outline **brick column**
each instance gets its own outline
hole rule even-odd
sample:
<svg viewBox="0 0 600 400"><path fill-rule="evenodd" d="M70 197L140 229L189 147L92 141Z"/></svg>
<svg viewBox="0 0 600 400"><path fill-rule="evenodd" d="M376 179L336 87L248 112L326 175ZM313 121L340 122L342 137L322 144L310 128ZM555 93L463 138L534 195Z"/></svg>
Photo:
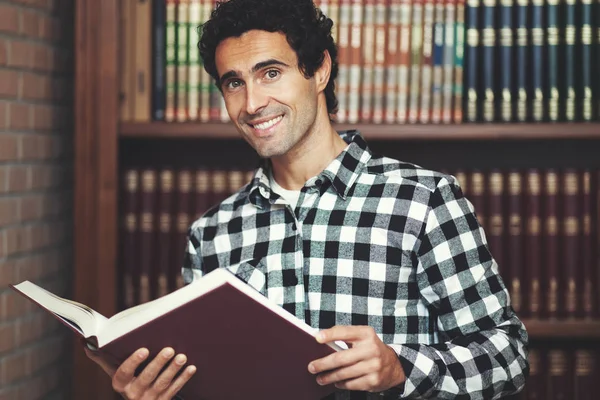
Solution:
<svg viewBox="0 0 600 400"><path fill-rule="evenodd" d="M72 273L73 117L73 0L0 0L0 400L37 399L69 399L72 333L7 288L7 284L30 280L62 296L71 296Z"/></svg>

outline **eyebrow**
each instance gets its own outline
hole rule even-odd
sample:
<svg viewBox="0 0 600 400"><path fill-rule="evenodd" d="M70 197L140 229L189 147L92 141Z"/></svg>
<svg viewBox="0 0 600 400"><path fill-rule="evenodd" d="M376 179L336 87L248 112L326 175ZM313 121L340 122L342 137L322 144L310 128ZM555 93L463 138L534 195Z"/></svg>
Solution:
<svg viewBox="0 0 600 400"><path fill-rule="evenodd" d="M255 73L260 70L267 67L277 65L285 67L289 67L289 65L281 61L274 59L270 59L265 61L260 62L254 65L251 70L251 73ZM231 70L222 75L220 78L220 82L223 82L228 79L237 77L240 75L237 71Z"/></svg>

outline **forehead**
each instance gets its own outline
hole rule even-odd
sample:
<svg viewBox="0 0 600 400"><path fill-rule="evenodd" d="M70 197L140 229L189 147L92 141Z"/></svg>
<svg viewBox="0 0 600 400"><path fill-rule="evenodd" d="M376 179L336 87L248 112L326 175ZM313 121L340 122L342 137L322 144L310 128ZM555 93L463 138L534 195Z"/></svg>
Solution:
<svg viewBox="0 0 600 400"><path fill-rule="evenodd" d="M219 75L223 75L225 72L234 71L241 73L245 73L251 70L254 65L265 60L274 59L285 62L289 65L297 65L297 58L295 53L288 43L285 35L279 32L270 32L258 30L251 30L238 37L230 37L224 40L217 46L215 57L216 65Z"/></svg>

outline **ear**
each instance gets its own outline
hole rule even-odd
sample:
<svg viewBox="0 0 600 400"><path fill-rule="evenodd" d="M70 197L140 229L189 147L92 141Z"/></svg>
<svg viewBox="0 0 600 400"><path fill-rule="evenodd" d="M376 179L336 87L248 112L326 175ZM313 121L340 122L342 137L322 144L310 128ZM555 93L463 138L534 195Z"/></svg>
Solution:
<svg viewBox="0 0 600 400"><path fill-rule="evenodd" d="M329 81L331 70L331 65L332 61L328 50L324 50L324 58L322 64L315 73L315 81L317 85L317 91L320 92L324 91Z"/></svg>

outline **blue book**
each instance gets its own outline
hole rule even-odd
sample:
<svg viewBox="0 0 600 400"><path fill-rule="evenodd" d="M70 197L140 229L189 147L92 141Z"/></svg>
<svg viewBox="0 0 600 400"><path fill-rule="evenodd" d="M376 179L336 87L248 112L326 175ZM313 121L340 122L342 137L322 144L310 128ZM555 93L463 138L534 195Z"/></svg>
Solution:
<svg viewBox="0 0 600 400"><path fill-rule="evenodd" d="M467 94L467 99L465 119L469 122L477 122L479 118L479 84L478 86L479 51L480 39L479 41L480 27L479 18L478 16L480 4L480 0L467 0L467 18L466 22L467 32L467 39L465 48L466 68L465 78L466 82L465 87Z"/></svg>
<svg viewBox="0 0 600 400"><path fill-rule="evenodd" d="M516 17L517 33L517 43L516 64L517 68L516 79L517 94L516 117L519 122L524 122L528 120L529 106L527 90L528 86L528 77L529 59L528 55L529 45L529 35L528 14L529 0L518 0L516 8L517 18Z"/></svg>
<svg viewBox="0 0 600 400"><path fill-rule="evenodd" d="M581 119L585 121L591 121L593 117L592 74L592 39L593 35L592 30L592 0L582 0L581 11L581 84L580 88L581 96Z"/></svg>
<svg viewBox="0 0 600 400"><path fill-rule="evenodd" d="M483 0L483 35L482 39L483 47L483 82L484 86L483 113L483 119L487 122L493 122L495 119L495 65L497 61L495 58L496 44L495 16L496 12L496 0Z"/></svg>
<svg viewBox="0 0 600 400"><path fill-rule="evenodd" d="M565 54L564 52L565 70L564 78L565 84L565 117L567 121L575 121L575 116L576 90L575 83L576 76L575 65L576 53L575 55L576 37L577 29L575 20L576 8L576 0L566 0L565 15L565 19L566 23L565 28Z"/></svg>
<svg viewBox="0 0 600 400"><path fill-rule="evenodd" d="M558 0L547 0L547 22L548 58L546 67L548 71L547 80L548 117L550 121L559 121L559 97L560 99L558 80L558 69L559 59L558 55L559 45L559 40L558 9Z"/></svg>
<svg viewBox="0 0 600 400"><path fill-rule="evenodd" d="M501 22L500 37L500 50L502 71L501 72L501 117L502 121L507 122L512 121L513 117L512 107L513 103L513 79L512 75L513 63L513 10L514 0L501 0L500 5Z"/></svg>
<svg viewBox="0 0 600 400"><path fill-rule="evenodd" d="M531 90L532 94L532 116L534 121L539 122L544 119L544 97L543 84L547 67L544 62L543 56L544 42L543 16L544 6L544 0L532 0L532 53L531 55L532 69Z"/></svg>

